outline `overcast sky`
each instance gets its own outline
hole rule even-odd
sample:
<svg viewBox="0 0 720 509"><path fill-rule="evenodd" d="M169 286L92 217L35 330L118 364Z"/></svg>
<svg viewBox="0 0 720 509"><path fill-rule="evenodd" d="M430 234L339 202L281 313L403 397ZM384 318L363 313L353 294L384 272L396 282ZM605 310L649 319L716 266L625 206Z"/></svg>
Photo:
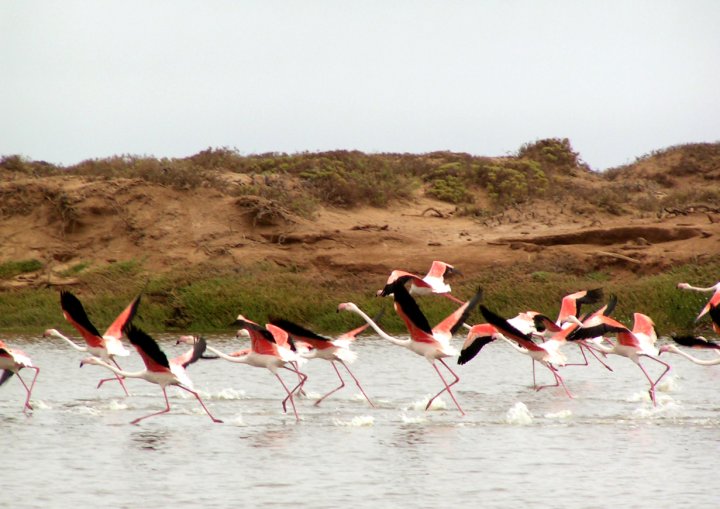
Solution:
<svg viewBox="0 0 720 509"><path fill-rule="evenodd" d="M416 1L384 0L224 1L202 0L79 1L1 0L0 5L0 155L14 154L66 165L86 159L122 154L185 157L210 147L235 147L241 154L354 149L370 152L428 152L443 149L487 156L512 154L524 143L548 137L567 137L591 168L602 169L630 162L649 151L680 143L720 141L720 1L712 0L572 0Z"/></svg>

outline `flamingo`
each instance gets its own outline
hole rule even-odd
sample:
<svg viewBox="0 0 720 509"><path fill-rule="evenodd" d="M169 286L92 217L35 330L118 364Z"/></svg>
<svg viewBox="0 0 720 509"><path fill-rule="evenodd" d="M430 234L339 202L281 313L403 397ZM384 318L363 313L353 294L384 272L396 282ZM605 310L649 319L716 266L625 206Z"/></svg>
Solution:
<svg viewBox="0 0 720 509"><path fill-rule="evenodd" d="M464 303L435 327L431 328L426 318L405 287L403 279L399 279L393 283L386 286L381 295L393 294L395 309L405 323L410 335L409 339L403 340L390 336L378 326L376 322L372 319L352 302L341 303L338 307L338 311L348 311L356 313L364 319L380 336L396 345L402 346L417 354L426 358L431 364L443 382L444 388L430 399L426 405L425 410L429 409L433 401L444 392L447 391L461 414L465 414L450 388L460 380L456 373L451 369L443 359L458 354L457 350L449 345L450 338L463 324L472 310L482 298L482 290L479 290L471 300ZM454 378L452 382L448 384L438 367L436 361L443 365Z"/></svg>
<svg viewBox="0 0 720 509"><path fill-rule="evenodd" d="M17 349L11 349L0 339L0 373L0 387L16 373L27 393L23 408L24 413L33 409L30 400L31 396L40 368L33 365L29 356L23 352ZM29 388L19 373L24 367L35 371L34 376Z"/></svg>
<svg viewBox="0 0 720 509"><path fill-rule="evenodd" d="M322 401L332 394L345 387L344 381L335 363L337 362L342 365L355 382L358 388L372 408L376 407L366 394L358 380L347 365L355 361L357 354L349 349L350 344L370 325L366 324L343 334L334 340L324 337L288 320L282 319L275 319L270 322L286 331L295 341L300 341L308 344L313 349L306 356L310 358L317 358L326 360L330 362L340 381L340 385L317 400L314 406L319 406Z"/></svg>
<svg viewBox="0 0 720 509"><path fill-rule="evenodd" d="M119 376L127 378L139 378L160 385L166 404L166 409L133 420L130 424L137 424L144 419L169 412L170 406L166 390L167 385L176 386L193 395L213 422L222 423L223 421L214 417L204 404L198 393L194 391L192 382L185 371L185 367L200 356L198 344L194 347L191 356L182 356L169 362L167 357L152 337L137 327L128 323L123 329L124 333L140 355L147 369L137 372L128 372L106 362L99 357L93 356L81 360L81 367L86 364L98 365L110 370Z"/></svg>
<svg viewBox="0 0 720 509"><path fill-rule="evenodd" d="M235 323L250 335L251 347L231 354L226 354L208 345L207 349L222 358L231 362L248 364L252 366L265 368L275 375L283 387L287 395L282 402L283 411L286 411L286 402L290 401L297 421L300 420L292 394L301 389L308 377L294 366L286 366L292 362L305 361L301 356L280 344L288 344L289 338L288 333L278 327L268 323L266 328L239 315ZM278 372L279 367L297 374L299 378L298 384L290 391Z"/></svg>
<svg viewBox="0 0 720 509"><path fill-rule="evenodd" d="M720 344L708 340L701 336L697 337L691 336L673 336L673 340L680 345L691 348L713 350L720 354ZM713 359L703 359L697 358L671 344L660 346L659 353L661 354L667 352L678 354L686 358L696 364L708 366L720 364L720 356Z"/></svg>
<svg viewBox="0 0 720 509"><path fill-rule="evenodd" d="M599 344L594 347L606 354L613 354L627 357L640 368L650 384L649 393L654 406L657 405L655 394L655 389L659 382L671 370L671 366L658 358L660 351L655 345L657 336L652 319L646 315L636 312L634 316L633 330L615 320L602 314L594 316L590 319L585 321L583 327L575 329L567 338L569 341L597 337L605 334L612 333L616 335L616 342L609 347ZM641 357L648 358L664 366L664 370L654 382L640 361Z"/></svg>
<svg viewBox="0 0 720 509"><path fill-rule="evenodd" d="M441 261L433 261L427 274L423 277L401 270L393 270L386 282L386 288L394 284L398 279L403 278L404 282L410 281L410 295L422 295L439 294L448 298L458 303L462 304L464 302L450 294L451 288L443 278L462 273L451 265ZM377 295L380 296L385 290L377 290ZM386 296L391 293L385 293Z"/></svg>
<svg viewBox="0 0 720 509"><path fill-rule="evenodd" d="M489 324L482 324L472 327L462 348L460 359L465 363L472 359L480 350L484 344L499 338L510 339L509 343L519 351L528 355L533 359L533 372L534 388L538 391L548 387L555 387L561 385L569 398L573 397L566 386L556 367L566 365L566 357L560 350L560 346L565 342L551 339L540 344L533 342L531 334L523 332L516 327L507 320L496 314L484 306L480 306L481 313ZM539 386L535 383L534 362L539 363L548 368L555 378L555 384ZM561 330L559 334L564 334L565 330Z"/></svg>
<svg viewBox="0 0 720 509"><path fill-rule="evenodd" d="M113 363L117 368L121 369L115 360L115 356L128 356L130 352L124 347L121 341L123 334L123 327L133 319L140 303L141 295L136 296L116 318L102 336L89 319L83 305L75 295L68 291L61 291L61 305L65 319L77 329L86 342L86 346L79 345L55 329L47 329L42 336L59 338L65 341L76 350L89 353L100 358L107 363ZM107 381L117 379L126 395L130 396L120 375L115 378L101 379L98 384L97 389Z"/></svg>
<svg viewBox="0 0 720 509"><path fill-rule="evenodd" d="M702 317L710 311L711 307L716 307L720 306L720 282L718 282L712 286L705 288L692 286L687 283L682 282L677 284L677 288L684 290L709 293L707 292L713 292L713 294L694 321L699 321ZM716 332L720 333L720 321L716 323L713 319L713 327L717 327Z"/></svg>

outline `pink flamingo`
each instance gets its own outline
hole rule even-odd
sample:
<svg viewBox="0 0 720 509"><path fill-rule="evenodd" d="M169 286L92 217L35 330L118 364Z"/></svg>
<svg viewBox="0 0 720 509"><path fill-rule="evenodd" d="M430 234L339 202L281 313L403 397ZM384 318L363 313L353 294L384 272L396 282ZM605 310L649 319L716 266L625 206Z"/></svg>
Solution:
<svg viewBox="0 0 720 509"><path fill-rule="evenodd" d="M673 336L673 340L680 345L690 348L708 350L713 350L720 355L720 345L701 336ZM660 354L668 352L680 355L686 358L695 364L708 366L720 364L720 356L713 359L701 359L693 356L671 344L662 346L658 349Z"/></svg>
<svg viewBox="0 0 720 509"><path fill-rule="evenodd" d="M343 334L333 340L324 337L288 320L282 319L275 319L270 322L286 331L296 341L300 341L309 345L311 349L305 357L323 359L330 362L340 381L340 385L321 397L315 402L315 406L319 406L322 401L332 394L345 387L345 383L335 363L341 364L354 381L362 394L371 406L376 407L366 394L358 380L347 365L355 361L357 354L349 349L350 345L370 324L366 324Z"/></svg>
<svg viewBox="0 0 720 509"><path fill-rule="evenodd" d="M23 413L33 409L30 403L31 394L40 370L39 367L34 367L29 356L23 352L17 349L11 349L0 339L0 370L2 373L0 376L0 386L2 385L15 374L21 382L27 392L27 396L24 404ZM24 367L35 371L33 379L29 387L19 373Z"/></svg>
<svg viewBox="0 0 720 509"><path fill-rule="evenodd" d="M410 282L410 295L423 295L438 294L462 304L462 301L451 295L451 286L445 282L445 278L457 274L462 275L460 271L456 269L451 265L441 261L433 261L427 274L423 277L401 270L393 270L390 275L386 283L386 288L394 284L398 279L403 278L403 281ZM378 290L377 294L380 295L386 290Z"/></svg>
<svg viewBox="0 0 720 509"><path fill-rule="evenodd" d="M166 409L133 420L130 424L137 424L144 419L169 412L170 406L166 390L166 386L173 385L193 395L214 423L223 423L220 419L215 418L207 408L197 392L192 389L193 385L184 368L199 357L198 348L193 347L193 354L179 357L171 362L152 337L134 325L129 324L124 327L124 331L130 342L140 355L147 369L137 372L128 372L108 363L96 356L88 357L81 362L81 367L86 364L98 365L110 370L118 376L143 379L151 383L157 384L161 387L166 404Z"/></svg>
<svg viewBox="0 0 720 509"><path fill-rule="evenodd" d="M537 345L532 339L531 334L523 332L513 325L507 320L494 313L484 306L480 306L481 313L489 324L477 325L470 329L462 350L459 361L466 363L474 357L484 345L496 339L504 338L519 351L530 356L533 361L533 372L534 388L538 391L548 387L562 386L569 398L573 398L559 373L556 366L562 366L566 364L566 356L559 350L565 341L549 340ZM535 381L534 362L539 363L548 368L555 380L555 384L538 386Z"/></svg>
<svg viewBox="0 0 720 509"><path fill-rule="evenodd" d="M404 281L400 278L383 289L381 296L393 294L395 310L405 323L410 335L409 339L403 340L390 336L384 331L366 314L353 303L341 303L338 307L338 311L351 311L362 317L380 336L396 345L402 346L417 354L426 358L431 364L443 382L444 388L429 400L425 409L429 409L433 401L444 392L447 391L461 414L465 414L450 388L461 380L443 359L457 354L457 350L448 344L451 337L463 324L472 310L482 298L482 290L479 290L471 300L465 303L434 327L431 327L415 301L404 286ZM454 378L452 382L448 383L437 366L436 361L443 365Z"/></svg>
<svg viewBox="0 0 720 509"><path fill-rule="evenodd" d="M283 411L286 411L286 402L290 401L297 421L300 420L292 394L301 389L307 379L306 375L290 363L305 360L290 349L280 345L288 345L288 334L280 328L271 324L263 327L239 315L235 324L250 335L251 343L250 349L242 350L233 354L226 354L208 345L207 349L222 358L231 362L247 364L256 367L266 368L275 375L283 387L287 395L282 402ZM297 374L300 382L290 391L278 372L279 368L285 369Z"/></svg>
<svg viewBox="0 0 720 509"><path fill-rule="evenodd" d="M583 326L576 329L568 336L568 340L575 340L592 338L607 334L616 334L616 342L609 347L599 344L594 347L607 354L612 354L627 357L640 368L650 384L649 392L652 402L656 406L655 388L663 377L670 371L671 366L658 358L660 351L655 345L657 337L653 321L646 315L635 312L632 330L616 320L601 314L595 316L584 322ZM649 358L664 366L665 369L656 380L652 379L640 361L640 357Z"/></svg>
<svg viewBox="0 0 720 509"><path fill-rule="evenodd" d="M76 350L89 353L100 358L107 363L113 363L118 369L122 369L115 360L115 356L128 356L130 352L124 347L121 341L123 334L123 327L132 320L140 303L141 296L139 295L129 303L127 307L119 314L102 336L89 319L81 301L69 291L61 291L61 305L65 319L76 328L86 342L86 346L79 345L55 329L47 329L42 336L59 338L65 341ZM116 374L116 378L103 379L98 382L97 389L107 381L117 379L126 395L130 396L122 378Z"/></svg>

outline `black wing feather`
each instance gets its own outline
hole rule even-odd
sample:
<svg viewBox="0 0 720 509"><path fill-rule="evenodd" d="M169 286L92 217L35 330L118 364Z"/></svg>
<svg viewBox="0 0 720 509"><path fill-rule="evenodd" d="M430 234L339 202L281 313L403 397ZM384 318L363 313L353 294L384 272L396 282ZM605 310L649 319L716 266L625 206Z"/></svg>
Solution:
<svg viewBox="0 0 720 509"><path fill-rule="evenodd" d="M457 362L459 365L463 365L471 360L480 352L483 347L494 340L493 336L477 337L469 346L461 351Z"/></svg>
<svg viewBox="0 0 720 509"><path fill-rule="evenodd" d="M158 344L153 338L138 327L132 324L127 324L123 329L126 336L132 345L140 349L151 359L159 365L169 368L170 365L166 355L160 348Z"/></svg>
<svg viewBox="0 0 720 509"><path fill-rule="evenodd" d="M461 315L456 323L451 327L450 332L454 335L463 325L474 308L480 303L483 298L483 289L479 287L476 293L468 303L466 308Z"/></svg>
<svg viewBox="0 0 720 509"><path fill-rule="evenodd" d="M0 386L1 386L14 375L14 371L8 370L3 370L2 375L0 375Z"/></svg>
<svg viewBox="0 0 720 509"><path fill-rule="evenodd" d="M720 350L720 344L706 339L689 335L687 336L674 336L673 334L672 339L678 344L685 347L694 348L713 349Z"/></svg>
<svg viewBox="0 0 720 509"><path fill-rule="evenodd" d="M102 337L100 333L91 322L81 302L75 295L68 291L64 290L61 293L61 308L71 316L73 320L92 334Z"/></svg>
<svg viewBox="0 0 720 509"><path fill-rule="evenodd" d="M275 318L270 320L270 323L284 330L289 334L298 338L306 338L328 342L330 339L319 335L312 331L300 325L288 320L280 318Z"/></svg>
<svg viewBox="0 0 720 509"><path fill-rule="evenodd" d="M403 311L403 312L413 323L417 327L428 334L432 335L432 328L416 302L403 285L397 283L401 280L399 278L393 285L392 293L393 293L395 303L399 305Z"/></svg>

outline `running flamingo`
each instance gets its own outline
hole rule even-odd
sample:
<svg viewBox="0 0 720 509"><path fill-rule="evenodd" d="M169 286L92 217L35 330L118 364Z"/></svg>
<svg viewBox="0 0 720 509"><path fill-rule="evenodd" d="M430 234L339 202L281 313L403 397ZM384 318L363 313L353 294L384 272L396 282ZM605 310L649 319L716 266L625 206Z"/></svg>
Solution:
<svg viewBox="0 0 720 509"><path fill-rule="evenodd" d="M27 397L24 403L23 413L33 409L30 400L35 383L40 370L39 367L34 367L29 356L20 350L10 348L0 339L0 373L0 387L16 373L27 393ZM35 371L34 376L29 388L19 373L24 367Z"/></svg>
<svg viewBox="0 0 720 509"><path fill-rule="evenodd" d="M562 386L569 398L573 398L559 373L556 366L562 366L566 364L566 357L559 349L565 341L549 340L539 344L533 342L531 334L525 333L514 326L507 320L494 313L484 306L480 306L481 313L490 325L497 331L489 335L487 333L493 330L484 323L471 329L465 342L461 356L464 362L468 362L484 344L500 337L509 339L511 344L519 351L528 355L533 359L533 372L534 388L538 391L548 387ZM548 368L553 375L556 383L552 385L537 386L535 382L534 362L537 362ZM476 346L478 340L480 345Z"/></svg>
<svg viewBox="0 0 720 509"><path fill-rule="evenodd" d="M140 355L146 367L144 371L134 372L128 372L114 366L95 356L84 359L81 363L81 367L86 364L98 365L110 370L119 376L130 378L139 378L160 385L166 404L166 409L133 420L130 424L137 424L144 419L169 412L170 406L166 390L167 385L173 385L193 395L214 423L223 423L220 419L215 418L209 411L203 402L198 393L193 390L193 385L184 368L199 357L197 353L198 348L194 347L191 356L182 356L176 360L170 361L152 337L137 327L128 323L123 329L128 339Z"/></svg>
<svg viewBox="0 0 720 509"><path fill-rule="evenodd" d="M646 315L635 312L632 331L620 322L601 314L585 321L583 326L576 329L566 338L570 341L574 340L592 338L611 333L616 335L616 342L612 343L612 347L606 347L600 344L594 345L598 350L607 354L613 354L627 357L640 368L650 384L649 392L652 402L656 406L655 388L663 377L670 371L671 366L658 358L660 351L655 345L657 337L653 321ZM640 362L640 357L649 358L664 366L664 370L654 382Z"/></svg>
<svg viewBox="0 0 720 509"><path fill-rule="evenodd" d="M352 302L342 303L338 306L338 311L351 311L362 317L380 336L394 344L407 348L413 352L426 358L431 364L443 382L444 388L429 400L425 409L429 409L433 401L444 392L447 391L461 414L465 415L450 388L459 382L459 377L446 363L443 359L458 354L457 350L449 344L450 338L463 324L472 310L482 298L482 290L478 290L476 294L470 301L466 302L432 329L415 301L404 286L404 282L401 278L391 284L386 286L381 295L384 296L393 293L396 311L405 323L410 335L409 339L403 340L390 336L384 331L365 313ZM437 366L436 361L442 364L455 379L448 384Z"/></svg>
<svg viewBox="0 0 720 509"><path fill-rule="evenodd" d="M441 261L433 261L427 274L423 277L401 270L393 270L390 275L386 283L386 287L393 285L399 278L403 278L404 282L410 281L410 295L421 295L438 294L446 297L462 305L462 301L451 295L451 288L443 278L462 273L451 265ZM384 290L378 290L377 295L391 295Z"/></svg>
<svg viewBox="0 0 720 509"><path fill-rule="evenodd" d="M286 331L294 340L306 343L312 348L304 357L323 359L330 362L340 381L340 385L317 400L314 406L319 406L322 401L332 394L345 387L344 381L335 363L341 364L355 382L359 390L371 406L376 407L366 394L358 380L347 365L355 361L357 354L349 349L350 345L362 331L370 325L366 324L343 334L336 339L332 340L319 335L299 325L284 319L275 319L270 322Z"/></svg>
<svg viewBox="0 0 720 509"><path fill-rule="evenodd" d="M75 349L82 352L87 352L94 356L101 358L105 362L114 364L117 368L121 369L115 360L115 356L128 356L130 352L124 347L121 341L123 334L123 327L132 320L140 303L141 295L136 296L116 318L102 336L89 319L81 302L75 295L68 291L61 291L61 305L65 319L77 329L86 342L86 346L79 345L55 329L49 329L44 332L43 337L54 337L64 340ZM129 396L122 377L116 375L116 378L103 379L98 382L97 389L107 381L117 379L124 390L125 394Z"/></svg>
<svg viewBox="0 0 720 509"><path fill-rule="evenodd" d="M288 334L280 328L271 324L263 327L239 315L235 323L250 335L251 343L251 348L231 354L226 354L208 345L207 349L222 358L231 362L247 364L256 367L266 368L279 380L287 395L282 402L283 411L286 411L286 402L290 401L297 421L300 421L292 394L301 389L308 377L291 363L295 361L304 361L306 360L288 348L279 345L288 343ZM290 391L278 372L279 367L297 374L299 378L298 384Z"/></svg>

